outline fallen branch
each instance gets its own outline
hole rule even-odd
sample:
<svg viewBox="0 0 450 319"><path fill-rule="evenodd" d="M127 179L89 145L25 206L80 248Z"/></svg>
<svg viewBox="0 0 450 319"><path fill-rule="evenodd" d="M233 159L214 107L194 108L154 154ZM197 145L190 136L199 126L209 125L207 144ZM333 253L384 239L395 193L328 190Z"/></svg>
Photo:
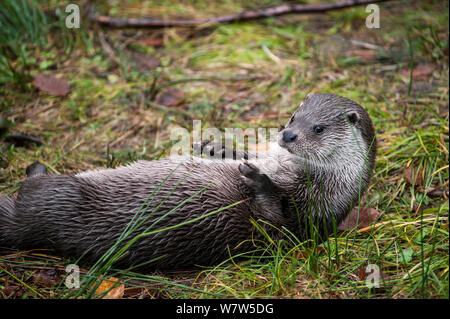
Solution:
<svg viewBox="0 0 450 319"><path fill-rule="evenodd" d="M95 16L92 9L89 13L89 20L107 26L116 28L137 27L165 27L188 26L195 26L204 24L227 23L239 21L251 20L294 13L319 13L367 4L387 1L389 0L349 0L336 3L310 4L287 4L265 8L244 11L240 13L202 19L184 19L178 20L150 18L120 18L101 15Z"/></svg>

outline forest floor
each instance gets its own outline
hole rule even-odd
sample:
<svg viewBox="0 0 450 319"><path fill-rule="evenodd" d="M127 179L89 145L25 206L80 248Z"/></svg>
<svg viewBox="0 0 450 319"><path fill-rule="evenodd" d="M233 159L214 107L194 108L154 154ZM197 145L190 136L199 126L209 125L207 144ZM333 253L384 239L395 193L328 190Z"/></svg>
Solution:
<svg viewBox="0 0 450 319"><path fill-rule="evenodd" d="M140 159L152 160L167 155L171 144L169 131L178 125L192 131L193 120L201 119L203 128L276 127L285 122L309 92L331 92L354 100L367 109L376 127L378 145L375 175L360 205L377 211L380 215L372 227L345 231L325 243L308 248L298 245L277 247L271 258L250 262L228 262L212 268L180 272L143 274L113 269L103 274L124 291L117 293L123 298L401 298L449 298L448 156L449 66L449 10L447 1L414 1L380 2L380 29L368 29L364 23L368 14L363 6L320 14L296 14L252 21L194 27L122 29L101 27L83 19L79 30L60 27L64 9L54 1L41 1L42 11L53 15L43 43L24 42L19 57L0 51L0 129L5 135L0 141L0 196L16 193L26 175L26 167L37 160L46 165L52 174L70 174L94 168L113 167ZM5 249L0 252L0 298L55 298L92 296L88 286L75 291L65 287L65 266L75 261L59 257L48 250L19 251ZM236 0L223 0L212 3L199 1L129 1L106 1L98 9L103 15L130 17L202 18L239 12L250 7ZM36 88L31 79L38 74L51 75L68 82L71 92L61 97ZM366 288L366 266L376 264L381 272L381 288ZM277 5L280 1L254 1L251 6ZM38 143L25 140L16 133L37 137ZM81 274L89 273L89 265L83 265ZM79 1L81 9L88 1Z"/></svg>

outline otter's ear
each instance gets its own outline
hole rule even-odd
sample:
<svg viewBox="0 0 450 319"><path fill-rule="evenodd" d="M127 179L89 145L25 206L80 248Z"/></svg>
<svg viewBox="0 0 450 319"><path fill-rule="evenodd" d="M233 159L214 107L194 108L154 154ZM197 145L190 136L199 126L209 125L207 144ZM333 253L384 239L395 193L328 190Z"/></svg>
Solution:
<svg viewBox="0 0 450 319"><path fill-rule="evenodd" d="M351 112L347 112L347 118L349 122L353 124L357 123L360 119L360 118L359 114L355 111L349 111Z"/></svg>

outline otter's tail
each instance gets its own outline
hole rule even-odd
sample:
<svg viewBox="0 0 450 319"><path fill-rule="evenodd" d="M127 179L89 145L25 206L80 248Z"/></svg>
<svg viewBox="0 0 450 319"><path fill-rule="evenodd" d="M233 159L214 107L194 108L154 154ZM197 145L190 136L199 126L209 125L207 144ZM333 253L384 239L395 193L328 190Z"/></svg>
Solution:
<svg viewBox="0 0 450 319"><path fill-rule="evenodd" d="M0 247L10 247L14 245L13 240L13 233L16 228L15 213L15 207L14 200L9 197L0 197Z"/></svg>

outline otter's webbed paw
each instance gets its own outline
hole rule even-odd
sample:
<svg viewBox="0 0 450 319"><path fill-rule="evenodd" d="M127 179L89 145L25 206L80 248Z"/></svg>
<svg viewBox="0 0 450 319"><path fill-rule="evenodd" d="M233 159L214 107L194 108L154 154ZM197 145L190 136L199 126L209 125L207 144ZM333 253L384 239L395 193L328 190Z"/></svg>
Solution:
<svg viewBox="0 0 450 319"><path fill-rule="evenodd" d="M193 143L194 155L198 156L211 157L218 159L225 159L227 158L232 159L243 158L248 159L248 151L236 151L234 148L232 154L225 151L225 145L220 145L211 141L203 141L201 142L197 142Z"/></svg>
<svg viewBox="0 0 450 319"><path fill-rule="evenodd" d="M272 182L272 181L267 175L260 172L259 168L245 160L238 167L241 174L241 179L244 184L254 192L254 197L261 209L258 214L259 217L271 222L275 225L284 225L290 215L288 201L282 189Z"/></svg>
<svg viewBox="0 0 450 319"><path fill-rule="evenodd" d="M245 185L246 185L251 189L258 193L261 193L271 191L273 184L267 175L261 174L259 168L244 159L242 163L238 167L241 174L241 179Z"/></svg>
<svg viewBox="0 0 450 319"><path fill-rule="evenodd" d="M193 148L193 154L196 156L202 156L218 158L225 158L225 150L223 146L221 147L217 144L213 142L209 141L202 141L200 142L195 142L192 144Z"/></svg>
<svg viewBox="0 0 450 319"><path fill-rule="evenodd" d="M192 144L193 152L193 154L196 156L201 156L202 152L204 148L208 143L208 141L197 141Z"/></svg>

